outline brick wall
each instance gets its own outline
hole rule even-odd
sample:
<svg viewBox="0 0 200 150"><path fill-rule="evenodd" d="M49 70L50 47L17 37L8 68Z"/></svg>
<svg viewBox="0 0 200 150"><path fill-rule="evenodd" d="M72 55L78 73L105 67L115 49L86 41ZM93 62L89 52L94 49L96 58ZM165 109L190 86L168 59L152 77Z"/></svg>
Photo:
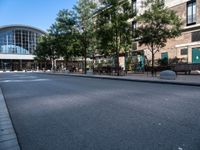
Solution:
<svg viewBox="0 0 200 150"><path fill-rule="evenodd" d="M186 2L190 0L165 0L165 5L168 7L174 7L175 6Z"/></svg>
<svg viewBox="0 0 200 150"><path fill-rule="evenodd" d="M170 8L171 9L175 11L178 16L182 18L183 23L183 27L187 26L186 25L186 14L187 10L186 3L181 3L183 4L180 4Z"/></svg>
<svg viewBox="0 0 200 150"><path fill-rule="evenodd" d="M198 0L196 1L197 9L197 21L196 25L192 26L186 26L186 18L187 6L187 2L181 3L178 5L171 7L172 10L176 11L177 15L181 17L183 22L183 24L182 28L188 28L188 29L183 31L181 36L174 39L169 39L167 42L165 47L160 50L155 56L155 59L157 59L161 58L161 53L166 52L168 52L168 57L171 58L177 57L180 58L185 58L190 63L192 60L192 48L195 47L200 47L200 41L195 43L192 43L191 38L191 34L192 32L200 30L200 24L199 26L199 27L192 28L195 26L198 26L200 23L200 0ZM149 52L145 46L138 46L137 50L145 50L145 54L146 54L148 59L151 59L150 53ZM188 50L188 55L181 55L180 52L182 48L187 48Z"/></svg>
<svg viewBox="0 0 200 150"><path fill-rule="evenodd" d="M200 24L200 0L198 0L196 1L197 5L197 23Z"/></svg>

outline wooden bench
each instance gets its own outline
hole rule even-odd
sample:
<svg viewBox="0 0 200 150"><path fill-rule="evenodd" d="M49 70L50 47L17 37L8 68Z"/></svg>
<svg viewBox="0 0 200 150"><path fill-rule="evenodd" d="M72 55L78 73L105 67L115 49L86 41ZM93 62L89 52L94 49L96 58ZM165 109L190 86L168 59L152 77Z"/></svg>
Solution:
<svg viewBox="0 0 200 150"><path fill-rule="evenodd" d="M176 74L179 72L185 72L185 74L190 74L192 70L193 71L196 70L200 70L200 63L196 63L198 64L177 64L173 66L172 65L172 70L176 72Z"/></svg>

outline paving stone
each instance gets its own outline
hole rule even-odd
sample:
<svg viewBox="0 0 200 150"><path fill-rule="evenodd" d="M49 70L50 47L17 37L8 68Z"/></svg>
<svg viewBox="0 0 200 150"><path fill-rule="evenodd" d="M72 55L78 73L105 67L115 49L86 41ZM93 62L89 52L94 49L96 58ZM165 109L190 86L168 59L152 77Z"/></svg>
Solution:
<svg viewBox="0 0 200 150"><path fill-rule="evenodd" d="M10 118L6 117L4 118L0 118L0 122L9 121L10 121Z"/></svg>
<svg viewBox="0 0 200 150"><path fill-rule="evenodd" d="M18 148L19 146L18 145L18 141L17 143L16 139L12 139L14 140L11 140L0 142L0 150L7 150L13 148Z"/></svg>
<svg viewBox="0 0 200 150"><path fill-rule="evenodd" d="M8 112L4 111L6 112L0 112L0 116L9 115Z"/></svg>
<svg viewBox="0 0 200 150"><path fill-rule="evenodd" d="M4 141L13 140L11 139L16 139L16 138L15 134L8 134L6 135L0 135L0 142Z"/></svg>
<svg viewBox="0 0 200 150"><path fill-rule="evenodd" d="M7 107L5 103L4 98L3 99L1 88L0 90L0 150L20 150L19 144L18 144L15 132L13 128L12 123L10 119L9 113L8 112Z"/></svg>
<svg viewBox="0 0 200 150"><path fill-rule="evenodd" d="M12 124L8 124L0 126L0 130L5 129L12 128L13 127Z"/></svg>
<svg viewBox="0 0 200 150"><path fill-rule="evenodd" d="M4 108L0 108L0 114L3 113L7 112L8 111Z"/></svg>
<svg viewBox="0 0 200 150"><path fill-rule="evenodd" d="M1 105L2 105L0 112L0 113L7 112L8 112L7 109L6 105L0 104Z"/></svg>
<svg viewBox="0 0 200 150"><path fill-rule="evenodd" d="M6 116L1 116L0 119L0 121L7 120L5 119L10 119L9 116L4 115Z"/></svg>
<svg viewBox="0 0 200 150"><path fill-rule="evenodd" d="M0 126L9 125L7 124L12 124L10 120L10 119L5 120L7 119L3 120L5 121L1 120L0 125Z"/></svg>
<svg viewBox="0 0 200 150"><path fill-rule="evenodd" d="M16 147L9 148L6 150L20 150L20 148L15 146Z"/></svg>
<svg viewBox="0 0 200 150"><path fill-rule="evenodd" d="M0 135L14 134L15 133L13 128L6 128L8 129L4 129L0 130Z"/></svg>

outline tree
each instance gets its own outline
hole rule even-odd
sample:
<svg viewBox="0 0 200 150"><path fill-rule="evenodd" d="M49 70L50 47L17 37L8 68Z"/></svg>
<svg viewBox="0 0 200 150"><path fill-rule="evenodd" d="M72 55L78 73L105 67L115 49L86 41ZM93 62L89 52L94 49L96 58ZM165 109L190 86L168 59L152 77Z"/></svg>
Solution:
<svg viewBox="0 0 200 150"><path fill-rule="evenodd" d="M55 61L59 58L64 58L67 63L69 59L75 57L79 56L83 56L83 51L81 48L81 40L82 36L79 29L78 25L78 18L76 13L77 12L66 9L62 9L64 10L60 10L57 16L55 23L51 25L47 35L43 37L42 38L39 43L35 54L37 55L37 60L42 60L43 58L48 59L52 61L52 69L55 69L56 65Z"/></svg>
<svg viewBox="0 0 200 150"><path fill-rule="evenodd" d="M46 69L46 63L48 60L48 56L46 51L47 49L47 44L44 39L44 37L41 37L39 40L39 45L38 43L35 52L34 50L34 55L37 56L33 59L36 61L40 64L43 64L44 62L45 66Z"/></svg>
<svg viewBox="0 0 200 150"><path fill-rule="evenodd" d="M167 40L179 36L181 33L181 27L182 23L180 17L176 15L176 12L167 8L161 0L148 0L146 4L146 8L149 8L141 15L137 17L137 21L139 25L137 29L136 30L136 34L139 39L139 46L143 45L147 46L149 51L151 52L152 58L152 65L151 63L152 71L152 75L153 77L154 69L155 54L162 48L165 47Z"/></svg>
<svg viewBox="0 0 200 150"><path fill-rule="evenodd" d="M96 9L97 5L96 4L93 0L79 0L77 5L75 8L78 14L78 21L79 19L78 25L80 33L80 37L79 35L80 41L80 46L83 52L84 60L84 72L86 75L87 71L87 58L94 54L94 42L95 44L94 25L93 14Z"/></svg>
<svg viewBox="0 0 200 150"><path fill-rule="evenodd" d="M82 52L80 48L80 43L79 38L80 36L79 31L77 25L78 23L77 19L77 15L75 11L71 11L67 9L62 9L64 10L60 10L57 16L56 21L51 27L49 31L50 31L50 35L54 36L56 39L58 48L58 52L66 61L67 63L70 58L78 56L82 56Z"/></svg>
<svg viewBox="0 0 200 150"><path fill-rule="evenodd" d="M58 52L58 44L56 38L50 35L44 35L46 36L42 36L38 45L37 46L35 53L36 57L35 59L39 61L45 61L50 60L52 63L52 70L55 70L55 60L60 57L59 53Z"/></svg>
<svg viewBox="0 0 200 150"><path fill-rule="evenodd" d="M129 20L132 16L131 6L129 0L123 0L119 1L111 0L104 0L100 3L105 6L104 8L100 10L97 14L97 33L98 47L103 55L110 56L114 56L115 58L115 66L117 70L117 74L119 75L119 55L120 51L124 51L125 52L129 48L128 45L130 45L131 41L130 42L131 36L130 25L128 22L128 18Z"/></svg>

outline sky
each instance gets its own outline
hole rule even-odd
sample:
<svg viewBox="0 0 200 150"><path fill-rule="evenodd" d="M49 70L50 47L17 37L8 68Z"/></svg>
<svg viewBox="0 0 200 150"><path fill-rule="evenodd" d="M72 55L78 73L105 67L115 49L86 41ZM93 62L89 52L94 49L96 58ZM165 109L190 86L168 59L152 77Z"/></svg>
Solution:
<svg viewBox="0 0 200 150"><path fill-rule="evenodd" d="M31 26L36 27L45 31L55 22L55 19L60 9L72 9L74 5L75 5L77 0L0 0L0 26L16 24L28 25Z"/></svg>

